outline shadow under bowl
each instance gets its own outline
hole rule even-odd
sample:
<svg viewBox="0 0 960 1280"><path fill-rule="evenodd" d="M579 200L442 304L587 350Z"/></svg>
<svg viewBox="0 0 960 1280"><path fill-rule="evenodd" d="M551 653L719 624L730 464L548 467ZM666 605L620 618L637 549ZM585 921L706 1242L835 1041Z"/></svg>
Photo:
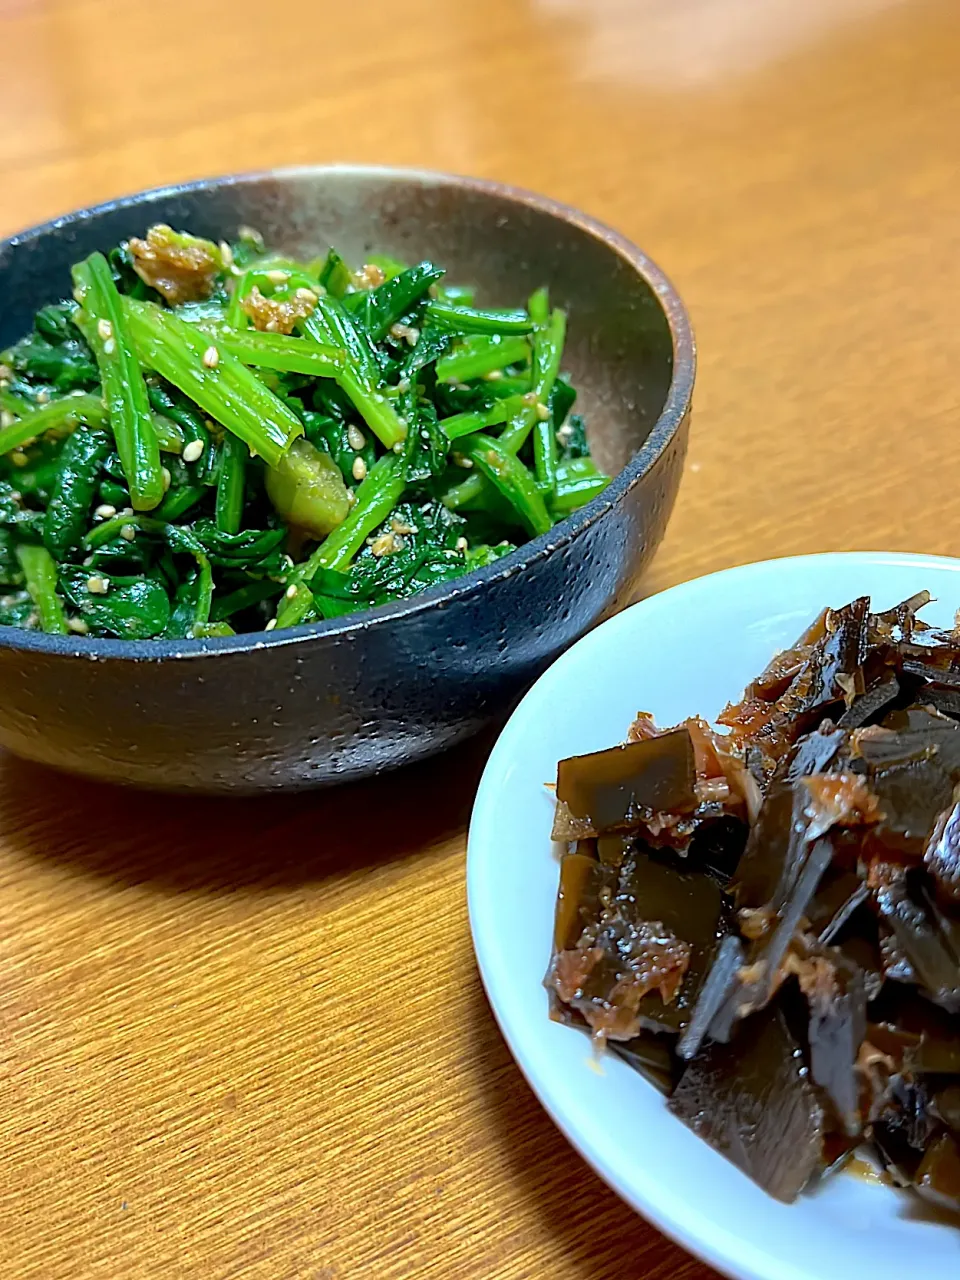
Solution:
<svg viewBox="0 0 960 1280"><path fill-rule="evenodd" d="M484 305L514 305L545 282L555 303L569 310L569 333L563 364L577 387L594 455L615 478L603 495L552 529L486 569L404 601L340 619L283 631L207 640L129 642L55 636L0 627L0 745L23 757L99 779L178 791L251 792L334 783L405 764L466 738L506 711L555 657L627 599L664 533L682 472L695 368L694 342L682 302L660 270L631 243L585 215L541 197L493 183L418 171L338 166L215 179L142 194L73 214L0 242L0 350L29 328L37 307L70 294L70 264L163 221L215 239L231 238L243 224L258 228L270 247L312 258L333 242L353 261L375 251L413 262L427 257L446 266L450 279L476 284Z"/></svg>

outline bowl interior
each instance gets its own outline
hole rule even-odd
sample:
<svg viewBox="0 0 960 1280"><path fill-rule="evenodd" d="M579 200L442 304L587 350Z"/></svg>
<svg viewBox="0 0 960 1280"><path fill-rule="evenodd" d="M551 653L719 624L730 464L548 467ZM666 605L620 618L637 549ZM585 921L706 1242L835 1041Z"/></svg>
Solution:
<svg viewBox="0 0 960 1280"><path fill-rule="evenodd" d="M483 183L415 172L344 167L293 171L218 180L153 192L66 217L0 245L0 350L29 329L36 308L70 293L70 265L95 249L105 250L159 220L216 239L232 237L241 225L257 227L270 247L311 258L333 243L353 262L376 250L412 262L429 258L446 267L451 281L476 284L483 305L517 305L536 287L548 283L553 301L569 310L570 320L564 367L573 376L598 461L613 474L622 469L643 442L665 406L673 369L673 344L669 325L656 291L636 268L643 259L624 242L560 207ZM647 264L657 284L660 274Z"/></svg>

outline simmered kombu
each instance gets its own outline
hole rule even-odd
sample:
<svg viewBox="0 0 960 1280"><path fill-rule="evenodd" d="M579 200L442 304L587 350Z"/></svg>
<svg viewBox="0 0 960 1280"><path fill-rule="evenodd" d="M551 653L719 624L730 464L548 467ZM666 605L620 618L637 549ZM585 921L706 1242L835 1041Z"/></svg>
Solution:
<svg viewBox="0 0 960 1280"><path fill-rule="evenodd" d="M562 865L554 952L547 978L555 1018L587 1028L670 1093L674 1112L774 1196L790 1201L814 1178L833 1170L861 1142L870 1144L892 1180L938 1204L960 1209L960 632L934 630L916 616L929 597L924 592L883 613L872 613L867 597L825 612L721 714L719 734L698 717L661 731L647 714L636 717L626 745L560 762L554 838L572 842Z"/></svg>

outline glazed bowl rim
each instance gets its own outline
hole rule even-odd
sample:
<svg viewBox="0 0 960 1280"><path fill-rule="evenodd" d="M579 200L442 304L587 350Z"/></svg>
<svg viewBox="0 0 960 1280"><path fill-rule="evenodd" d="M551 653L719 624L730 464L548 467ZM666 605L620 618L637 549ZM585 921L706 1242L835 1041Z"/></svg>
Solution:
<svg viewBox="0 0 960 1280"><path fill-rule="evenodd" d="M690 320L681 298L663 271L635 244L609 226L574 207L514 185L426 169L345 163L291 166L210 177L152 188L73 211L0 240L0 257L95 216L197 191L253 185L274 179L354 177L379 177L426 185L450 187L504 199L573 226L607 245L648 284L667 322L672 344L672 374L664 405L642 446L599 496L493 564L474 570L455 581L434 586L405 600L391 602L339 618L304 624L279 631L250 632L228 637L133 641L27 631L11 626L0 626L0 648L95 660L159 661L274 648L320 638L353 636L373 626L411 617L482 591L489 584L509 578L572 541L582 531L603 517L656 463L678 431L690 406L696 369L696 347Z"/></svg>

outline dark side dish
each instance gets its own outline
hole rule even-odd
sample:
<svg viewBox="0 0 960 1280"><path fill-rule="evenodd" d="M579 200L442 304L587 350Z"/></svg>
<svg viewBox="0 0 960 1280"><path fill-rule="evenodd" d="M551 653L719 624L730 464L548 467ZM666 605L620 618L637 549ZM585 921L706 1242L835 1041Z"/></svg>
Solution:
<svg viewBox="0 0 960 1280"><path fill-rule="evenodd" d="M720 732L697 717L667 730L640 714L624 745L559 763L554 838L567 844L556 911L554 952L546 981L554 1018L588 1030L665 1090L672 1112L772 1195L789 1203L812 1181L842 1166L865 1143L890 1179L943 1208L960 1209L960 631L933 630L916 616L930 596L923 593L883 613L871 613L869 597L826 611L719 716Z"/></svg>
<svg viewBox="0 0 960 1280"><path fill-rule="evenodd" d="M410 267L382 256L353 267L334 250L306 263L268 252L257 232L242 228L235 243L215 243L159 224L104 255L95 253L73 267L74 298L41 308L32 331L0 356L0 625L123 639L206 637L295 625L397 600L491 563L601 493L608 481L591 460L581 417L570 414L577 394L561 370L566 318L541 288L517 310L477 308L471 289L450 285L441 267L426 261Z"/></svg>

